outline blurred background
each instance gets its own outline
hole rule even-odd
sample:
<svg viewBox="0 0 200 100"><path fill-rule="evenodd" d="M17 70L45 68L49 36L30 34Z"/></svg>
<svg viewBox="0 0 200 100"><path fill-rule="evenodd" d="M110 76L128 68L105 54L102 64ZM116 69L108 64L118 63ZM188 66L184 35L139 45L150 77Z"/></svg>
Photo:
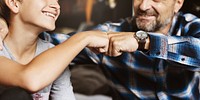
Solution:
<svg viewBox="0 0 200 100"><path fill-rule="evenodd" d="M132 0L59 0L61 7L61 14L56 24L57 27L54 33L65 33L65 34L76 31L81 31L86 29L89 27L97 25L103 23L107 21L111 21L114 22L120 20L118 19L129 17L133 15L132 2ZM71 68L71 72L72 74L71 79L74 90L76 97L77 100L112 100L112 96L117 96L117 93L113 88L110 83L103 74L102 70L98 66L92 65L84 65L82 66L76 66ZM199 0L185 0L185 2L182 9L181 10L185 13L192 13L196 15L196 16L200 16L200 4Z"/></svg>
<svg viewBox="0 0 200 100"><path fill-rule="evenodd" d="M61 14L56 24L57 26L56 32L62 32L67 33L68 31L81 30L85 27L83 26L91 26L96 25L100 23L102 23L106 21L116 21L120 19L120 18L124 18L132 15L132 0L59 0L61 7Z"/></svg>

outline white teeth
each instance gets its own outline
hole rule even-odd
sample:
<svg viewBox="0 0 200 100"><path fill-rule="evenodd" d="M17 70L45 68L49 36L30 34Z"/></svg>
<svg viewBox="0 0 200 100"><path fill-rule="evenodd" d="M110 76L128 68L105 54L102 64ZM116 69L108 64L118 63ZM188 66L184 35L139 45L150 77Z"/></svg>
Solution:
<svg viewBox="0 0 200 100"><path fill-rule="evenodd" d="M44 12L45 15L48 16L55 18L56 16L56 15L48 12Z"/></svg>

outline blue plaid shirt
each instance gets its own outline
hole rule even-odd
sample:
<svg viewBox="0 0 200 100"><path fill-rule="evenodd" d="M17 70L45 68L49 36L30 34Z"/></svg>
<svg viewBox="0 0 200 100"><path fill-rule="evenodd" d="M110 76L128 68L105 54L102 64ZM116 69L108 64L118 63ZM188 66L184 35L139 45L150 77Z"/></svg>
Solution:
<svg viewBox="0 0 200 100"><path fill-rule="evenodd" d="M176 99L191 100L200 100L199 83L200 60L200 23L200 19L190 14L183 14L179 13L174 17L172 25L170 30L167 35L159 34L151 32L149 33L150 39L150 49L148 52L138 51L130 53L124 53L118 57L112 57L106 56L102 54L96 54L91 51L87 48L80 53L74 60L74 64L98 64L104 70L105 74L112 82L115 88L119 91L120 95L125 99L122 100L132 100L136 99L149 100L153 100L157 99L162 100L172 100ZM125 31L134 32L138 30L135 24L134 18L128 18L124 19L117 23L108 22L104 24L97 26L97 29L104 31L109 27L109 31L116 31L114 32ZM57 44L65 40L68 36L61 34L51 34L51 38L55 44Z"/></svg>

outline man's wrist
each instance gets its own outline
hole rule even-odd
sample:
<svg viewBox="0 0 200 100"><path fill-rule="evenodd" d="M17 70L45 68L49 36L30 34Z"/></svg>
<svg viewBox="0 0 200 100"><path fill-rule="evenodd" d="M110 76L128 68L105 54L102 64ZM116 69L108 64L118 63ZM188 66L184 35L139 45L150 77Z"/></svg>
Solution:
<svg viewBox="0 0 200 100"><path fill-rule="evenodd" d="M148 50L149 46L149 37L147 32L143 31L138 31L133 35L136 40L137 40L138 44L138 50Z"/></svg>

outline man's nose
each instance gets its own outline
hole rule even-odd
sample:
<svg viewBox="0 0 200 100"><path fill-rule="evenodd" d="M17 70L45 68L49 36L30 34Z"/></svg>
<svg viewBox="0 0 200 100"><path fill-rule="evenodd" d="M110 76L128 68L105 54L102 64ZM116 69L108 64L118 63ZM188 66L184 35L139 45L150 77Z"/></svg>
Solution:
<svg viewBox="0 0 200 100"><path fill-rule="evenodd" d="M151 8L151 0L142 0L142 1L139 7L142 11L145 11Z"/></svg>

